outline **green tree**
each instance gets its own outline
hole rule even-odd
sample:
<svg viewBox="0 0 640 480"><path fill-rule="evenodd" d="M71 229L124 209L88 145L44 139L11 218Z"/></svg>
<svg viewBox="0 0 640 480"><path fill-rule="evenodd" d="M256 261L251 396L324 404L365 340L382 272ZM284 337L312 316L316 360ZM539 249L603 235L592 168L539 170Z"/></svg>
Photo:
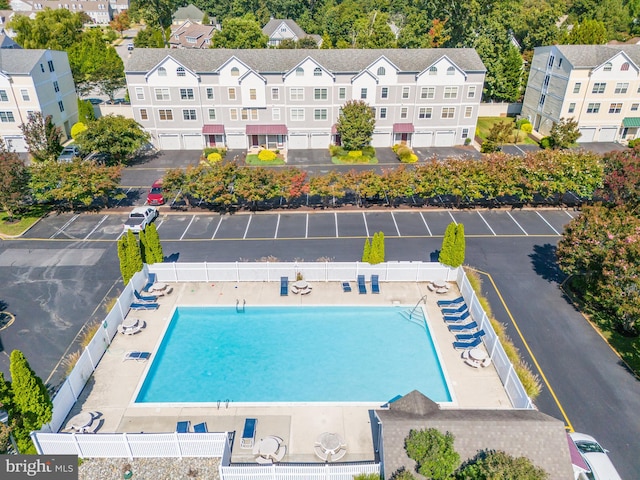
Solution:
<svg viewBox="0 0 640 480"><path fill-rule="evenodd" d="M536 467L527 457L514 457L502 451L495 451L491 450L481 452L468 464L460 470L456 478L463 480L509 480L513 479L524 480L546 480L549 476L543 469Z"/></svg>
<svg viewBox="0 0 640 480"><path fill-rule="evenodd" d="M177 0L138 0L132 3L132 8L148 26L154 27L161 32L164 48L168 47L168 30L172 23L172 16L179 3Z"/></svg>
<svg viewBox="0 0 640 480"><path fill-rule="evenodd" d="M394 35L389 25L389 15L376 10L370 13L367 17L363 17L357 20L354 25L356 33L354 48L367 48L371 49L380 48L394 48L396 43Z"/></svg>
<svg viewBox="0 0 640 480"><path fill-rule="evenodd" d="M86 125L95 120L95 111L90 101L78 98L78 121Z"/></svg>
<svg viewBox="0 0 640 480"><path fill-rule="evenodd" d="M313 37L309 36L305 36L297 41L297 43L296 47L300 49L317 49L318 47L316 40Z"/></svg>
<svg viewBox="0 0 640 480"><path fill-rule="evenodd" d="M362 257L362 262L369 262L371 257L371 245L368 237L365 240Z"/></svg>
<svg viewBox="0 0 640 480"><path fill-rule="evenodd" d="M375 116L370 106L362 100L350 100L345 103L336 123L336 131L341 136L341 140L345 150L351 151L360 150L365 147L370 145L375 125Z"/></svg>
<svg viewBox="0 0 640 480"><path fill-rule="evenodd" d="M453 261L451 266L456 267L463 265L465 258L466 243L465 239L464 226L463 224L456 224L455 236L453 246Z"/></svg>
<svg viewBox="0 0 640 480"><path fill-rule="evenodd" d="M569 119L561 118L559 122L553 122L549 136L551 140L552 147L555 149L565 149L570 147L578 140L581 135L578 128L578 123L573 118Z"/></svg>
<svg viewBox="0 0 640 480"><path fill-rule="evenodd" d="M214 34L211 41L213 48L225 48L252 49L267 48L268 36L262 33L260 25L252 14L248 14L243 17L225 19L222 23L222 29Z"/></svg>
<svg viewBox="0 0 640 480"><path fill-rule="evenodd" d="M29 189L29 173L27 168L24 163L15 152L9 152L6 147L3 140L0 137L0 207L6 214L9 220L12 220L21 207L23 206ZM0 381L0 390L2 385Z"/></svg>
<svg viewBox="0 0 640 480"><path fill-rule="evenodd" d="M371 248L371 253L369 263L373 264L377 264L385 261L384 232L378 232L374 234L372 243Z"/></svg>
<svg viewBox="0 0 640 480"><path fill-rule="evenodd" d="M210 19L209 15L205 12L202 19L202 25L210 25L211 22Z"/></svg>
<svg viewBox="0 0 640 480"><path fill-rule="evenodd" d="M27 149L35 162L43 162L47 160L56 160L63 148L61 143L62 137L62 130L53 123L51 115L44 117L40 111L29 113L27 124L21 124L20 128L25 138Z"/></svg>
<svg viewBox="0 0 640 480"><path fill-rule="evenodd" d="M120 237L117 243L117 252L119 260L119 265L120 271L124 284L127 285L132 275L130 272L130 263L128 257L128 242L129 238L127 234Z"/></svg>
<svg viewBox="0 0 640 480"><path fill-rule="evenodd" d="M607 43L608 37L606 28L603 22L592 19L586 19L573 27L566 36L566 43L577 45L597 45Z"/></svg>
<svg viewBox="0 0 640 480"><path fill-rule="evenodd" d="M486 140L482 144L481 149L482 153L491 153L500 150L505 143L510 141L513 130L513 123L507 121L495 123L491 128Z"/></svg>
<svg viewBox="0 0 640 480"><path fill-rule="evenodd" d="M153 263L148 261L148 257L149 251L148 242L146 234L145 228L138 233L139 241L139 246L141 259L143 263Z"/></svg>
<svg viewBox="0 0 640 480"><path fill-rule="evenodd" d="M164 261L164 257L163 250L159 236L156 229L155 223L151 223L145 230L145 236L147 244L146 258L145 262L149 264L160 263Z"/></svg>
<svg viewBox="0 0 640 480"><path fill-rule="evenodd" d="M78 135L76 142L83 151L91 152L96 151L108 153L114 163L119 164L125 163L129 159L141 148L148 143L150 136L135 120L118 115L108 115L102 117L90 124L88 129Z"/></svg>
<svg viewBox="0 0 640 480"><path fill-rule="evenodd" d="M128 11L126 10L114 15L109 24L114 31L118 32L122 38L124 31L130 28L131 23L129 17Z"/></svg>
<svg viewBox="0 0 640 480"><path fill-rule="evenodd" d="M48 8L38 12L33 20L25 15L16 15L6 26L16 33L15 41L25 49L41 49L66 50L74 44L80 42L82 35L83 15L79 13L72 13L65 8L52 9Z"/></svg>
<svg viewBox="0 0 640 480"><path fill-rule="evenodd" d="M456 225L453 221L447 227L445 231L441 248L438 259L439 262L445 265L451 266L455 263L454 252L455 247Z"/></svg>
<svg viewBox="0 0 640 480"><path fill-rule="evenodd" d="M434 480L449 479L460 464L460 457L454 448L454 436L449 432L443 434L433 427L428 429L420 430L411 429L408 436L405 439L405 448L409 457L416 461L418 473Z"/></svg>
<svg viewBox="0 0 640 480"><path fill-rule="evenodd" d="M164 40L163 31L157 27L148 26L137 33L133 43L136 48L164 48Z"/></svg>

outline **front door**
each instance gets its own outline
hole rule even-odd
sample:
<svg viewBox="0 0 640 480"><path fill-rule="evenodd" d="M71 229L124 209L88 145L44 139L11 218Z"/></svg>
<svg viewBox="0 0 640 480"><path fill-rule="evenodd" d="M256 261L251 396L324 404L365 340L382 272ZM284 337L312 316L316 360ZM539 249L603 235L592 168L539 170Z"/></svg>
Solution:
<svg viewBox="0 0 640 480"><path fill-rule="evenodd" d="M405 145L408 139L408 134L406 133L402 133L401 136L401 142Z"/></svg>
<svg viewBox="0 0 640 480"><path fill-rule="evenodd" d="M252 135L251 138L251 146L254 147L258 147L259 145L259 136L257 135Z"/></svg>

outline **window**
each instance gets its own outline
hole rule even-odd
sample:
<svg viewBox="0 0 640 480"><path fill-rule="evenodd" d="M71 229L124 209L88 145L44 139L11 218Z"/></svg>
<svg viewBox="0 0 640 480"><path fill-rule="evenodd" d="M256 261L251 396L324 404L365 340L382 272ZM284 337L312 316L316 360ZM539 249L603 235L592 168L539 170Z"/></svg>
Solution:
<svg viewBox="0 0 640 480"><path fill-rule="evenodd" d="M429 75L437 75L438 71L437 67L435 66L431 66L429 69Z"/></svg>
<svg viewBox="0 0 640 480"><path fill-rule="evenodd" d="M468 98L475 98L476 90L476 86L469 86L468 93Z"/></svg>
<svg viewBox="0 0 640 480"><path fill-rule="evenodd" d="M186 120L195 120L197 119L196 114L196 110L194 109L183 109L183 119Z"/></svg>
<svg viewBox="0 0 640 480"><path fill-rule="evenodd" d="M615 89L614 93L617 94L626 94L628 89L629 83L617 83Z"/></svg>
<svg viewBox="0 0 640 480"><path fill-rule="evenodd" d="M387 108L385 107L381 107L379 110L379 118L382 119L386 119L387 117Z"/></svg>
<svg viewBox="0 0 640 480"><path fill-rule="evenodd" d="M241 120L245 121L248 120L249 116L249 113L247 109L241 109Z"/></svg>
<svg viewBox="0 0 640 480"><path fill-rule="evenodd" d="M148 114L147 109L141 109L140 112L140 116L141 120L148 120Z"/></svg>
<svg viewBox="0 0 640 480"><path fill-rule="evenodd" d="M445 87L444 94L444 98L447 99L456 99L457 97L458 91L458 87L453 87L447 86L449 87Z"/></svg>
<svg viewBox="0 0 640 480"><path fill-rule="evenodd" d="M315 88L314 91L314 99L317 100L327 100L328 96L328 93L326 88Z"/></svg>
<svg viewBox="0 0 640 480"><path fill-rule="evenodd" d="M249 90L249 94L250 100L257 100L257 90L254 88L250 88Z"/></svg>
<svg viewBox="0 0 640 480"><path fill-rule="evenodd" d="M443 107L442 110L441 114L441 118L446 119L450 119L455 117L455 107Z"/></svg>
<svg viewBox="0 0 640 480"><path fill-rule="evenodd" d="M576 105L576 103L570 103L568 109L568 113L574 113Z"/></svg>
<svg viewBox="0 0 640 480"><path fill-rule="evenodd" d="M23 89L20 90L23 102L24 101L30 101L30 99L28 91L29 90Z"/></svg>
<svg viewBox="0 0 640 480"><path fill-rule="evenodd" d="M65 108L64 109L64 105L62 101L58 101L58 104L60 112L64 112Z"/></svg>
<svg viewBox="0 0 640 480"><path fill-rule="evenodd" d="M604 93L606 87L606 83L599 83L595 82L593 86L592 93L596 94L600 94Z"/></svg>
<svg viewBox="0 0 640 480"><path fill-rule="evenodd" d="M559 69L561 67L563 59L561 58L559 58L558 61L558 65L557 65Z"/></svg>
<svg viewBox="0 0 640 480"><path fill-rule="evenodd" d="M8 102L8 96L6 90L0 90L0 101L7 102Z"/></svg>
<svg viewBox="0 0 640 480"><path fill-rule="evenodd" d="M314 76L319 77L317 76L322 76L322 69L320 67L316 67L315 69L314 67Z"/></svg>
<svg viewBox="0 0 640 480"><path fill-rule="evenodd" d="M301 67L297 67L295 71L296 76L304 76L304 69Z"/></svg>
<svg viewBox="0 0 640 480"><path fill-rule="evenodd" d="M546 99L546 95L542 93L539 99L539 107L542 107L544 104Z"/></svg>
<svg viewBox="0 0 640 480"><path fill-rule="evenodd" d="M14 117L13 112L9 111L6 112L0 111L0 122L5 123L11 123L15 122L15 118Z"/></svg>
<svg viewBox="0 0 640 480"><path fill-rule="evenodd" d="M543 82L543 89L548 87L548 86L550 79L550 75L546 75Z"/></svg>
<svg viewBox="0 0 640 480"><path fill-rule="evenodd" d="M385 99L388 98L388 87L382 87L381 92L381 98Z"/></svg>
<svg viewBox="0 0 640 480"><path fill-rule="evenodd" d="M214 92L213 88L209 87L207 88L206 89L206 95L208 100L214 100Z"/></svg>
<svg viewBox="0 0 640 480"><path fill-rule="evenodd" d="M639 104L638 103L634 103L633 105L632 103L630 110L633 111L638 111Z"/></svg>
<svg viewBox="0 0 640 480"><path fill-rule="evenodd" d="M57 94L60 90L59 85L57 81L53 81L54 92L55 91Z"/></svg>
<svg viewBox="0 0 640 480"><path fill-rule="evenodd" d="M158 72L158 76L162 77L166 77L167 76L166 69L163 67L159 67L157 71Z"/></svg>
<svg viewBox="0 0 640 480"><path fill-rule="evenodd" d="M184 67L179 67L176 69L176 73L178 77L184 77L185 75L185 71Z"/></svg>
<svg viewBox="0 0 640 480"><path fill-rule="evenodd" d="M214 108L210 108L209 110L208 108L208 116L209 120L216 120L216 111Z"/></svg>
<svg viewBox="0 0 640 480"><path fill-rule="evenodd" d="M573 93L576 94L580 92L581 87L581 83L580 82L576 82L574 86Z"/></svg>
<svg viewBox="0 0 640 480"><path fill-rule="evenodd" d="M42 74L43 73L45 72L45 69L43 64L41 62L40 66Z"/></svg>
<svg viewBox="0 0 640 480"><path fill-rule="evenodd" d="M346 98L346 88L344 87L340 87L339 90L339 95L338 95L340 100L342 100Z"/></svg>
<svg viewBox="0 0 640 480"><path fill-rule="evenodd" d="M589 103L587 109L587 113L598 113L600 108L600 103Z"/></svg>
<svg viewBox="0 0 640 480"><path fill-rule="evenodd" d="M626 62L622 64L620 68L621 71L628 71L629 69L629 64L630 63Z"/></svg>
<svg viewBox="0 0 640 480"><path fill-rule="evenodd" d="M238 77L239 75L239 69L236 67L232 67L230 71L230 75L233 77Z"/></svg>
<svg viewBox="0 0 640 480"><path fill-rule="evenodd" d="M450 75L454 75L455 71L455 68L452 66L451 66L447 68L447 73L445 74Z"/></svg>
<svg viewBox="0 0 640 480"><path fill-rule="evenodd" d="M290 117L291 121L304 121L304 109L300 108L292 108L290 111Z"/></svg>
<svg viewBox="0 0 640 480"><path fill-rule="evenodd" d="M469 133L469 129L468 128L464 128L462 131L462 138L464 139L468 138Z"/></svg>
<svg viewBox="0 0 640 480"><path fill-rule="evenodd" d="M229 110L230 114L230 119L235 121L238 120L238 111L236 108L232 108Z"/></svg>
<svg viewBox="0 0 640 480"><path fill-rule="evenodd" d="M379 66L377 70L377 75L380 76L385 76L386 72L385 68L383 66Z"/></svg>
<svg viewBox="0 0 640 480"><path fill-rule="evenodd" d="M141 87L136 87L135 91L137 100L144 100L144 89Z"/></svg>
<svg viewBox="0 0 640 480"><path fill-rule="evenodd" d="M422 87L421 90L421 99L434 99L435 95L435 87Z"/></svg>
<svg viewBox="0 0 640 480"><path fill-rule="evenodd" d="M471 106L467 106L466 108L465 106L464 118L471 118L472 116L473 111L473 107Z"/></svg>
<svg viewBox="0 0 640 480"><path fill-rule="evenodd" d="M280 108L274 108L272 111L272 120L276 120L279 121L281 117Z"/></svg>
<svg viewBox="0 0 640 480"><path fill-rule="evenodd" d="M274 100L279 100L279 88L272 88L271 91L271 99Z"/></svg>
<svg viewBox="0 0 640 480"><path fill-rule="evenodd" d="M314 120L327 120L327 109L314 109Z"/></svg>
<svg viewBox="0 0 640 480"><path fill-rule="evenodd" d="M608 72L612 70L612 64L609 62L607 62L604 66L603 71Z"/></svg>
<svg viewBox="0 0 640 480"><path fill-rule="evenodd" d="M169 89L167 88L156 88L155 90L155 94L156 100L161 101L163 101L170 100L170 96Z"/></svg>
<svg viewBox="0 0 640 480"><path fill-rule="evenodd" d="M552 67L555 60L555 58L552 54L549 58L548 65L548 67Z"/></svg>
<svg viewBox="0 0 640 480"><path fill-rule="evenodd" d="M193 89L189 88L187 89L185 88L181 88L180 91L180 96L182 100L193 100L194 98L194 93Z"/></svg>
<svg viewBox="0 0 640 480"><path fill-rule="evenodd" d="M160 109L159 112L159 119L162 121L168 121L173 120L173 115L172 110L168 109Z"/></svg>
<svg viewBox="0 0 640 480"><path fill-rule="evenodd" d="M361 88L360 97L362 99L366 99L367 97L367 88Z"/></svg>
<svg viewBox="0 0 640 480"><path fill-rule="evenodd" d="M622 103L612 103L611 105L610 103L609 112L611 114L616 114L621 112L622 108Z"/></svg>
<svg viewBox="0 0 640 480"><path fill-rule="evenodd" d="M290 91L290 100L294 101L295 100L304 100L304 89L302 88L291 88Z"/></svg>
<svg viewBox="0 0 640 480"><path fill-rule="evenodd" d="M407 99L409 98L410 88L411 87L403 87L402 90L402 99Z"/></svg>
<svg viewBox="0 0 640 480"><path fill-rule="evenodd" d="M256 121L259 119L258 116L258 110L256 109L250 109L250 117L252 121Z"/></svg>
<svg viewBox="0 0 640 480"><path fill-rule="evenodd" d="M421 119L428 119L432 118L432 108L430 107L421 107L419 110L418 118Z"/></svg>
<svg viewBox="0 0 640 480"><path fill-rule="evenodd" d="M48 63L48 67L50 72L54 72L55 68L54 70L54 65L52 60L49 60Z"/></svg>
<svg viewBox="0 0 640 480"><path fill-rule="evenodd" d="M408 108L406 107L402 107L400 111L400 118L402 119L406 119L408 115Z"/></svg>
<svg viewBox="0 0 640 480"><path fill-rule="evenodd" d="M230 88L228 88L228 96L229 100L236 100L236 89L232 87Z"/></svg>

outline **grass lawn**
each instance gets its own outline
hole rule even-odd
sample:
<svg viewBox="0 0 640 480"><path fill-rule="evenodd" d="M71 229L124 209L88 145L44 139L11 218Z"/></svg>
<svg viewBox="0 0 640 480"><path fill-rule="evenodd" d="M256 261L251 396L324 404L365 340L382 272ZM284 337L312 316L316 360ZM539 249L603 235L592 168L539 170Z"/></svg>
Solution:
<svg viewBox="0 0 640 480"><path fill-rule="evenodd" d="M493 125L497 123L504 122L510 123L515 125L515 117L478 117L477 126L477 135L483 140L485 141ZM524 132L520 132L518 144L528 144L535 145L538 144L527 136ZM513 138L511 143L515 143L515 135L516 131L514 127L513 134Z"/></svg>
<svg viewBox="0 0 640 480"><path fill-rule="evenodd" d="M0 214L0 235L17 236L21 234L34 224L42 215L45 212L36 210L30 213L27 213L17 220L9 222L6 214L4 213Z"/></svg>
<svg viewBox="0 0 640 480"><path fill-rule="evenodd" d="M367 156L359 157L350 157L346 156L335 156L331 158L332 164L343 165L374 164L378 164L378 159L375 157L365 157Z"/></svg>
<svg viewBox="0 0 640 480"><path fill-rule="evenodd" d="M256 166L284 165L285 163L284 159L279 157L273 160L268 161L264 161L259 159L257 154L248 154L245 159L245 163L249 165Z"/></svg>

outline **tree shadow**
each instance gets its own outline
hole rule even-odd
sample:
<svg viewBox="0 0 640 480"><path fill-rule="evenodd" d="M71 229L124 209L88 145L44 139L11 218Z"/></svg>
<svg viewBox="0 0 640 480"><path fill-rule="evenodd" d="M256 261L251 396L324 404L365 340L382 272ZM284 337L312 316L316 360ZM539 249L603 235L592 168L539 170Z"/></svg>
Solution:
<svg viewBox="0 0 640 480"><path fill-rule="evenodd" d="M561 283L565 280L566 276L560 269L558 264L556 255L557 247L551 244L545 244L543 245L534 245L534 251L529 255L534 271L544 279L550 282Z"/></svg>
<svg viewBox="0 0 640 480"><path fill-rule="evenodd" d="M167 263L173 262L177 262L180 254L178 253L171 253L173 254L164 257L164 262Z"/></svg>
<svg viewBox="0 0 640 480"><path fill-rule="evenodd" d="M438 262L439 260L440 250L437 249L429 254L430 256L430 261L433 262Z"/></svg>

